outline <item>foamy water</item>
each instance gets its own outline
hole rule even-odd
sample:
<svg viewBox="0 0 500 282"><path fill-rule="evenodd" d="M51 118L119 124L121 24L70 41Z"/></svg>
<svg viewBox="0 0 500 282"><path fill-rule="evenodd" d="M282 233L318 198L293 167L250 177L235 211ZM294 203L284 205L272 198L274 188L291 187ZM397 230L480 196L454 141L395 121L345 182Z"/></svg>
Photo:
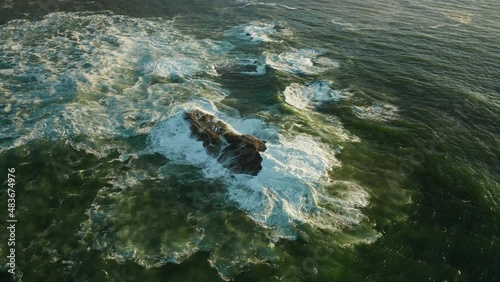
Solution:
<svg viewBox="0 0 500 282"><path fill-rule="evenodd" d="M0 163L16 168L16 238L16 281L217 281L358 281L362 276L378 282L401 280L491 281L500 276L498 266L499 188L499 135L498 1L400 1L394 0L286 1L235 0L197 1L107 1L105 12L50 13L49 9L80 11L104 9L102 1L6 1L0 4L0 150ZM201 109L220 118L239 133L252 134L267 142L260 173L255 176L235 174L221 166L192 136L182 113L191 109ZM0 277L6 277L8 248L0 247ZM4 224L0 229L0 241L7 241L9 235ZM2 193L0 201L7 202L8 194Z"/></svg>
<svg viewBox="0 0 500 282"><path fill-rule="evenodd" d="M349 98L352 94L345 90L335 90L331 89L329 82L325 81L314 81L310 83L305 85L293 83L286 88L283 93L285 102L290 105L298 109L306 109L315 107L328 102L337 102L343 99Z"/></svg>
<svg viewBox="0 0 500 282"><path fill-rule="evenodd" d="M267 43L278 42L282 39L292 35L292 32L282 24L278 22L271 23L269 22L252 22L254 23L244 24L236 27L226 32L226 36L235 36L241 40L252 43Z"/></svg>
<svg viewBox="0 0 500 282"><path fill-rule="evenodd" d="M5 78L0 85L5 92L5 119L9 120L1 130L5 137L1 151L9 150L40 139L69 140L72 147L103 159L116 151L119 155L114 161L127 164L129 171L109 174L108 186L101 188L86 213L87 219L81 223L80 237L91 243L88 250L101 251L106 258L122 262L131 260L146 268L157 267L170 262L180 263L201 250L211 252L209 261L223 279L231 279L248 265L277 259L272 246L280 240L296 240L299 225L332 233L360 225L365 218L361 209L367 206L369 197L364 188L354 183L346 184L350 188L334 197L324 188L334 182L333 170L342 166L335 156L340 147L322 142L322 136L344 138L345 130L332 117L322 133L310 134L293 130L293 124L287 131L288 121L268 123L263 117L269 112L258 113L253 117L241 117L235 109L228 106L218 107L231 93L215 80L228 73L253 77L268 75L265 67L293 74L318 74L337 67L336 63L313 49L293 49L277 54L263 52L257 55L233 52L234 44L275 43L292 32L276 23L251 23L235 27L225 32L224 39L236 35L240 43L195 38L178 33L167 20L139 19L104 14L54 13L37 22L17 21L2 27L1 37L7 41L1 47L0 58L3 64L11 66L0 73ZM190 217L197 223L186 228L184 220L158 235L161 248L151 248L141 237L156 223L136 221L134 215L137 211L126 203L142 205L149 200L140 193L149 193L141 186L150 181L167 181L181 167L188 167L200 173L194 180L221 183L224 192L220 194L226 208L239 210L258 235L257 243L249 245L247 235L237 233L239 248L222 249L220 245L225 240L209 227L216 216L197 213ZM190 137L189 124L181 117L185 111L196 108L202 109L226 122L238 132L253 135L267 142L267 151L263 153L262 171L255 177L231 173L207 154L201 143ZM285 102L299 109L311 109L319 103L341 100L342 95L336 90L332 90L329 82L321 80L302 85L293 82L284 92ZM133 165L152 154L160 154L168 161L164 168L154 171ZM144 150L132 151L123 140L136 136L147 136L148 144ZM312 113L307 116L293 116L291 122L321 121L325 118ZM163 214L176 214L180 209L175 205L171 208L145 207L151 213L161 210ZM159 195L170 193L171 187L164 190L152 189ZM18 83L23 83L24 91L18 91ZM255 255L265 248L267 255Z"/></svg>
<svg viewBox="0 0 500 282"><path fill-rule="evenodd" d="M256 221L276 229L276 236L283 236L289 238L295 238L295 233L293 227L296 222L315 224L315 217L328 216L318 203L318 199L328 201L329 196L321 191L321 184L329 181L328 172L333 168L340 165L331 152L333 150L315 138L307 135L285 136L256 119L241 120L232 118L221 113L209 102L197 103L195 102L180 106L163 122L159 123L151 133L151 151L164 154L168 158L183 164L187 163L201 168L207 178L220 178L228 185L230 197ZM268 149L263 154L262 170L256 177L250 177L246 175L234 175L206 153L202 143L191 137L189 125L182 117L184 112L194 108L200 108L224 120L242 134L252 134L266 141ZM332 219L331 226L332 230L342 224ZM356 214L355 218L360 218L360 214ZM346 205L346 209L353 208Z"/></svg>
<svg viewBox="0 0 500 282"><path fill-rule="evenodd" d="M339 64L325 57L321 57L324 53L320 51L309 49L300 49L298 50L287 51L279 54L273 53L266 53L266 63L270 66L278 70L298 74L317 74L325 71L334 69L338 67Z"/></svg>

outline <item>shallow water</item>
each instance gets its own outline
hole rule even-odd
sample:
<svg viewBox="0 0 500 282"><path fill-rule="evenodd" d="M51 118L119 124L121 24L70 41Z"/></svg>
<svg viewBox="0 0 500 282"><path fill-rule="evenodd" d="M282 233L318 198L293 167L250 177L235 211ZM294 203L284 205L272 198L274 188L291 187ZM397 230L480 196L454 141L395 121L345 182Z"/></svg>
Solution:
<svg viewBox="0 0 500 282"><path fill-rule="evenodd" d="M385 0L364 2L345 0L333 2L176 1L128 2L33 2L14 1L2 4L0 34L0 161L2 169L15 166L17 181L17 274L14 281L499 281L500 233L500 113L498 12L500 8L496 1L422 1L415 3ZM259 176L235 175L208 156L200 143L191 138L182 112L198 107L223 120L240 133L251 134L268 142ZM11 279L7 272L7 247L0 246L4 279ZM7 242L6 224L0 227L2 242ZM1 218L8 217L5 209L0 210Z"/></svg>

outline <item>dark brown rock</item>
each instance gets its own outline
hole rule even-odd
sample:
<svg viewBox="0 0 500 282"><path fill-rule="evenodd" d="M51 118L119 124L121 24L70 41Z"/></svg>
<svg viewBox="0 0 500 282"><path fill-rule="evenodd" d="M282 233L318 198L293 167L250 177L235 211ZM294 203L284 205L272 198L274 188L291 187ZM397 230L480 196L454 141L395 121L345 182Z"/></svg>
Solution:
<svg viewBox="0 0 500 282"><path fill-rule="evenodd" d="M212 115L198 109L189 111L184 114L184 119L190 123L191 133L197 140L202 141L205 148L208 154L213 157L226 168L235 173L257 175L262 168L261 164L262 158L259 153L266 151L266 143L251 135L242 135L235 132L225 123Z"/></svg>
<svg viewBox="0 0 500 282"><path fill-rule="evenodd" d="M243 64L239 65L229 65L219 66L215 67L215 71L216 70L218 74L223 75L233 74L246 73L256 73L258 70L258 66L254 64Z"/></svg>

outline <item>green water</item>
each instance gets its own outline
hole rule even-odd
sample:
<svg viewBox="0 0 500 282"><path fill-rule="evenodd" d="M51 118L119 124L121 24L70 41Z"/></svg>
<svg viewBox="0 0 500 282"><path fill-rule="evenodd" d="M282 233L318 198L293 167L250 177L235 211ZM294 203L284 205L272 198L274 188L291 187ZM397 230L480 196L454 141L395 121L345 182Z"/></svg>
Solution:
<svg viewBox="0 0 500 282"><path fill-rule="evenodd" d="M0 224L1 281L309 281L500 281L500 67L499 4L495 1L344 1L268 2L236 1L63 2L50 8L42 2L15 1L0 8L0 154L2 189L7 191L7 167L16 168L16 277L7 274L7 223ZM241 132L255 135L269 142L269 159L286 158L282 165L264 165L259 178L246 180L221 174L223 170L191 158L200 155L169 126L175 126L176 111L194 106L216 113ZM292 99L295 90L320 91L312 86L320 80L342 98L307 105ZM266 71L260 75L235 72L217 76L212 66L231 66L242 61L255 62ZM0 219L7 219L7 193L1 193ZM266 198L259 191L264 185L273 196Z"/></svg>

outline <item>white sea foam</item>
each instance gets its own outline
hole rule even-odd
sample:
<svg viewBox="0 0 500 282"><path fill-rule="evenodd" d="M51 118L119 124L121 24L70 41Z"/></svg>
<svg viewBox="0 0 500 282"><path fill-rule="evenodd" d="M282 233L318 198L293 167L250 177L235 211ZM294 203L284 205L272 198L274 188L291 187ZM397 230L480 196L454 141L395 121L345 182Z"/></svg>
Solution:
<svg viewBox="0 0 500 282"><path fill-rule="evenodd" d="M169 21L149 20L99 14L71 13L53 13L36 22L23 20L13 21L1 27L0 38L6 42L0 46L0 63L12 66L0 74L6 76L0 87L10 94L5 97L6 111L11 122L5 127L5 137L11 140L0 149L4 150L25 144L31 140L46 138L57 140L83 135L92 140L99 138L125 137L145 133L163 113L165 108L176 100L181 101L198 96L208 97L217 100L224 91L214 83L204 79L215 74L211 67L214 63L227 61L225 55L233 46L229 43L203 39L197 39L177 33ZM183 78L183 85L173 85L167 82ZM167 78L162 83L158 83L157 78Z"/></svg>
<svg viewBox="0 0 500 282"><path fill-rule="evenodd" d="M302 74L316 74L339 67L337 63L325 57L319 57L324 54L323 52L311 49L300 49L296 50L284 52L280 54L270 53L265 53L266 57L266 63L273 68L279 70L291 73Z"/></svg>
<svg viewBox="0 0 500 282"><path fill-rule="evenodd" d="M275 237L295 238L295 232L294 225L300 222L323 228L334 230L348 221L340 222L338 218L331 218L331 213L321 207L318 201L336 201L322 191L321 184L328 180L328 171L341 164L335 159L333 150L316 139L307 135L285 136L270 128L257 119L236 119L223 114L208 101L185 104L172 111L164 122L159 123L151 133L151 150L163 154L170 159L182 164L190 164L200 168L207 178L224 180L229 190L229 197L254 220L259 223L276 230ZM268 149L263 154L262 171L255 177L244 175L235 175L224 168L213 158L208 156L201 142L197 141L191 137L189 125L182 117L183 112L193 108L200 108L224 120L239 132L254 135L268 141L267 145ZM359 219L351 218L349 224L355 222L359 223ZM362 217L360 211L356 209L357 217ZM328 225L325 217L332 219Z"/></svg>
<svg viewBox="0 0 500 282"><path fill-rule="evenodd" d="M293 227L295 223L306 223L316 225L315 215L326 215L318 203L318 197L326 196L319 191L319 184L327 178L328 171L339 164L329 149L321 144L315 139L305 135L300 135L294 138L288 138L280 136L279 143L268 143L268 152L263 154L262 171L255 177L250 178L240 175L236 176L237 182L230 184L230 198L239 204L240 208L246 210L253 219L267 226L278 228L278 235L294 238L295 234Z"/></svg>
<svg viewBox="0 0 500 282"><path fill-rule="evenodd" d="M253 22L248 24L244 24L231 29L226 32L226 36L235 36L246 41L255 43L272 42L276 42L281 40L281 38L291 35L291 31L289 29L285 28L278 22L273 23L259 22Z"/></svg>
<svg viewBox="0 0 500 282"><path fill-rule="evenodd" d="M102 251L105 257L119 261L131 260L147 268L160 266L168 262L180 263L198 250L211 251L210 262L224 279L232 277L247 264L269 260L273 252L268 239L292 238L296 237L296 225L301 223L331 231L360 222L363 216L359 208L366 205L367 195L360 193L354 198L350 193L333 198L323 188L331 169L340 165L333 154L334 150L314 137L306 134L289 134L277 130L281 125L268 125L259 119L244 119L224 114L212 104L230 94L218 84L210 81L214 66L234 62L245 65L247 56L227 55L233 46L226 42L195 38L177 33L170 21L83 13L53 13L38 21L13 21L0 27L0 38L6 42L0 46L0 61L12 68L2 72L1 88L7 94L2 97L8 122L0 131L5 140L0 150L7 150L34 140L46 139L67 141L76 149L101 157L109 156L111 151L120 153L114 161L127 163L127 171L109 172L109 183L99 191L81 226L81 237L90 241L89 249ZM188 216L202 222L194 226L175 222L160 235L159 244L151 247L145 237L158 222L171 224L163 218L155 218L156 212L163 208L161 215L172 215L178 208L163 204L160 199L145 196L148 186L141 189L128 189L152 181L159 181L183 165L198 167L199 179L187 179L191 181L221 181L227 189L226 199L246 214L245 218L253 228L262 228L249 240L240 233L236 243L242 245L241 249L219 247L219 231L206 231L212 224L210 216L202 213ZM232 174L207 155L201 143L190 137L188 125L182 118L182 112L191 108L201 108L229 123L238 132L252 134L268 142L268 150L262 155L264 168L257 177ZM122 144L131 137L150 134L149 152L159 152L172 161L164 168L151 171L132 165L144 152L127 152L130 147ZM317 56L309 57L312 66L306 66L306 71L315 72L330 62L316 62ZM158 200L145 217L137 216L151 199ZM294 71L302 66L277 60L276 65ZM258 59L257 75L265 71L264 59ZM286 30L266 35L271 40L277 40ZM254 254L263 250L270 254L261 259ZM238 230L238 221L232 228ZM185 203L172 201L180 206Z"/></svg>
<svg viewBox="0 0 500 282"><path fill-rule="evenodd" d="M305 109L314 107L326 102L337 102L342 99L348 98L351 94L346 90L332 90L329 82L325 81L315 81L309 84L303 85L293 83L287 87L283 93L285 102L299 109Z"/></svg>
<svg viewBox="0 0 500 282"><path fill-rule="evenodd" d="M369 106L354 106L353 111L357 116L363 119L366 119L380 121L388 121L393 120L398 118L398 108L395 106L390 104L379 102L374 102Z"/></svg>
<svg viewBox="0 0 500 282"><path fill-rule="evenodd" d="M163 77L171 79L182 78L191 76L197 73L203 72L200 63L190 58L175 58L170 60L163 59L158 61L152 62L147 63L144 67L145 71L149 74Z"/></svg>

